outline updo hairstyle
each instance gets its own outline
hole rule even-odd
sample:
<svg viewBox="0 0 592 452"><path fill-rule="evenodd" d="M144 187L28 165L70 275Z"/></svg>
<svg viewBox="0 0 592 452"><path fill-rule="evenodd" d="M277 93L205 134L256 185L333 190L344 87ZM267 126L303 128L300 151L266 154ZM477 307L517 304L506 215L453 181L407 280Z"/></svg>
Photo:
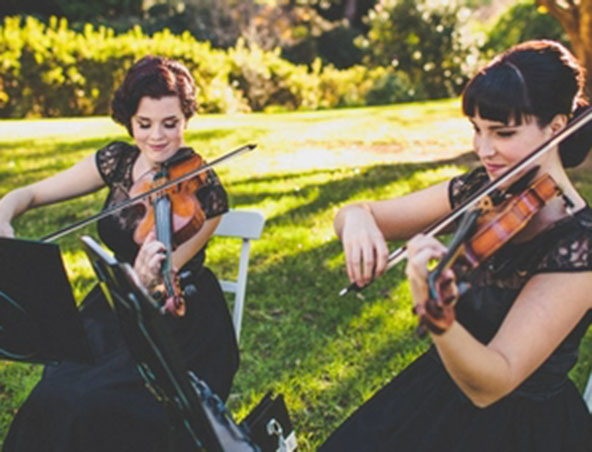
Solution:
<svg viewBox="0 0 592 452"><path fill-rule="evenodd" d="M112 116L114 121L125 126L129 134L133 136L131 124L131 119L136 113L141 99L146 96L156 99L166 96L175 95L179 98L182 112L187 120L196 112L196 88L194 80L190 72L184 65L177 61L157 56L146 56L136 62L128 71L121 86L117 89L111 102Z"/></svg>
<svg viewBox="0 0 592 452"><path fill-rule="evenodd" d="M557 114L565 114L570 120L582 113L590 103L584 93L585 81L585 70L573 55L560 43L548 40L534 40L518 44L495 58L472 79L464 89L462 106L464 114L470 117L478 110L480 116L486 119L508 123L513 120L517 124L521 124L523 116L534 116L540 128L548 125ZM583 161L592 146L592 122L588 124L560 144L559 149L561 161L564 167L575 167Z"/></svg>

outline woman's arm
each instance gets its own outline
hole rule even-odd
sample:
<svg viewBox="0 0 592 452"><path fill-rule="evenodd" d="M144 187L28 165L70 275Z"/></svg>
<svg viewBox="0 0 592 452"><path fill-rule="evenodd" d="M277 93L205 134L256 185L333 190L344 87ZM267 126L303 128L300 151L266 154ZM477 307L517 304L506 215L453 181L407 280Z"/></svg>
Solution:
<svg viewBox="0 0 592 452"><path fill-rule="evenodd" d="M525 286L493 340L486 346L478 342L458 323L440 337L434 335L434 341L449 373L464 393L478 406L486 406L498 400L516 388L544 362L572 330L592 305L589 294L592 293L592 272L582 272L580 273L557 273L536 275Z"/></svg>
<svg viewBox="0 0 592 452"><path fill-rule="evenodd" d="M451 211L448 195L448 182L444 182L423 190L401 197L388 200L365 202L348 205L342 208L335 217L334 224L335 231L342 241L345 254L347 271L350 281L361 287L369 283L373 277L380 275L386 267L388 255L388 251L385 240L407 239L445 215Z"/></svg>
<svg viewBox="0 0 592 452"><path fill-rule="evenodd" d="M36 207L53 203L83 195L97 190L105 185L96 166L94 155L91 155L70 168L44 180L11 191L0 200L0 236L14 236L10 222L15 218L29 209Z"/></svg>
<svg viewBox="0 0 592 452"><path fill-rule="evenodd" d="M483 344L475 339L463 326L456 322L442 335L431 335L441 358L449 374L459 387L477 406L484 407L495 402L515 389L543 363L559 345L592 306L592 301L589 295L592 291L592 272L548 273L534 275L524 286L498 331L489 344ZM432 237L419 236L410 241L408 247L409 256L407 270L415 305L423 303L427 297L425 278L427 274L427 263L430 259L439 258L446 249Z"/></svg>

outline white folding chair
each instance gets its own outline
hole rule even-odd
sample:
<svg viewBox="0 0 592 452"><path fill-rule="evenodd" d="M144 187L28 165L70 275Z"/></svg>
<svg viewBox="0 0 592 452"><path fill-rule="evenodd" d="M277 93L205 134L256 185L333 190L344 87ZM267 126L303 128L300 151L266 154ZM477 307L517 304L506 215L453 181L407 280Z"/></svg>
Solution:
<svg viewBox="0 0 592 452"><path fill-rule="evenodd" d="M214 233L215 236L240 238L242 241L242 246L240 254L238 276L235 281L227 280L220 280L221 287L226 292L231 292L235 294L234 305L233 320L237 341L239 341L244 306L250 249L250 240L257 239L261 236L265 221L264 217L260 212L241 210L231 210L223 215L222 219Z"/></svg>
<svg viewBox="0 0 592 452"><path fill-rule="evenodd" d="M583 397L587 405L590 412L592 412L592 372L591 372L584 392Z"/></svg>

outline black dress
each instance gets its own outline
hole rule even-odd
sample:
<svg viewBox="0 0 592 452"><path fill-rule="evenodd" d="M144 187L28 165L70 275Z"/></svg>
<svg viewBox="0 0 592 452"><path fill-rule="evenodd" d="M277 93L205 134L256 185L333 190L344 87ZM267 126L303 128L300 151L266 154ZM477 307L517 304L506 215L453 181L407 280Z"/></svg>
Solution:
<svg viewBox="0 0 592 452"><path fill-rule="evenodd" d="M580 341L592 320L592 311L588 312L546 361L512 393L487 408L478 408L462 393L446 372L435 348L431 348L377 393L338 428L319 449L323 452L335 451L472 452L569 452L592 451L592 418L582 398L567 374L576 362ZM592 209L586 207L527 242L507 245L476 271L471 280L471 289L461 297L456 306L457 318L480 342L486 343L493 337L524 284L535 273L592 271ZM450 200L454 207L487 181L487 173L481 168L453 180L450 185ZM557 299L557 309L571 300Z"/></svg>
<svg viewBox="0 0 592 452"><path fill-rule="evenodd" d="M84 299L81 312L84 325L96 362L92 365L63 362L56 366L47 366L41 379L15 417L5 441L3 452L84 452L167 451L168 431L164 410L146 388L122 338L118 324L100 289L97 285ZM187 312L183 318L167 317L189 369L208 383L221 398L227 398L238 363L238 351L234 331L225 300L217 279L210 270L203 266L204 254L203 249L183 268L191 270L198 291L195 296L187 300ZM127 198L127 191L132 183L132 166L139 154L138 148L121 142L115 142L96 152L97 167L110 189L105 207L117 204ZM132 263L138 250L132 236L134 227L142 216L139 208L131 208L99 221L99 236L120 260ZM213 171L208 174L208 184L198 190L197 195L207 218L224 213L227 209L226 194Z"/></svg>

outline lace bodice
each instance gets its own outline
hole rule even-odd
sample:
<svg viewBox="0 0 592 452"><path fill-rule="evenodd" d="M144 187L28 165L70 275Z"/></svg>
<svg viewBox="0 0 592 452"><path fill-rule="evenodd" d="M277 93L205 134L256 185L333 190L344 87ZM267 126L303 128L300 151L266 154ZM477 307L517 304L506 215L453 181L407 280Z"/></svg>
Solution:
<svg viewBox="0 0 592 452"><path fill-rule="evenodd" d="M95 156L96 165L103 179L110 189L103 208L108 208L119 204L129 199L128 193L134 182L132 174L133 166L141 151L136 147L124 142L113 142L98 151ZM103 241L115 254L119 260L132 263L139 248L133 239L133 232L144 214L144 206L139 204L121 210L99 221L98 226L99 235ZM207 172L207 181L196 192L196 196L207 218L211 218L225 213L228 209L227 195L213 169ZM203 250L190 261L191 266L200 265L203 261L204 255Z"/></svg>

